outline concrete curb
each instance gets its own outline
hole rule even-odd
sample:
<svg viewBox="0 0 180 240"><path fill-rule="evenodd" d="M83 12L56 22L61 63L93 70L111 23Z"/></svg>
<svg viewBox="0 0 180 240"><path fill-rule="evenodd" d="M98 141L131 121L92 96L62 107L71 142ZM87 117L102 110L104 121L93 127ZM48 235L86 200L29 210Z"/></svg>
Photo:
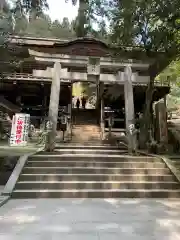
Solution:
<svg viewBox="0 0 180 240"><path fill-rule="evenodd" d="M2 207L10 198L10 196L0 196L0 207Z"/></svg>
<svg viewBox="0 0 180 240"><path fill-rule="evenodd" d="M26 163L26 162L28 158L29 157L45 149L44 148L44 147L37 149L36 151L32 153L26 154L20 157L8 181L5 186L3 192L2 190L1 196L7 197L6 202L9 199L13 191L17 181L18 181L19 175L20 175L23 168Z"/></svg>

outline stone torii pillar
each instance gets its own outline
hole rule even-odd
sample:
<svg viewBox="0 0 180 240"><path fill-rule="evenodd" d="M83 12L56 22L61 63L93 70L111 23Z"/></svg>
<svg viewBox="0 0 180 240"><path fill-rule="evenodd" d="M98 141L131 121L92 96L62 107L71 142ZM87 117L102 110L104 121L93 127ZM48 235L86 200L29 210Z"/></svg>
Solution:
<svg viewBox="0 0 180 240"><path fill-rule="evenodd" d="M130 65L129 65L125 67L124 74L124 90L125 108L126 126L126 131L128 144L128 148L129 152L134 152L132 151L136 150L136 135L135 131L134 106L133 86L132 83L132 70Z"/></svg>
<svg viewBox="0 0 180 240"><path fill-rule="evenodd" d="M100 93L101 105L100 109L101 109L100 114L100 118L101 134L101 140L104 140L105 127L104 118L104 82L102 82L100 86Z"/></svg>
<svg viewBox="0 0 180 240"><path fill-rule="evenodd" d="M46 144L46 149L49 151L53 151L53 150L55 147L55 142L57 129L58 111L59 107L60 89L60 80L61 66L60 62L56 62L54 63L54 67L52 70L52 76L51 91L50 95L49 112L49 121L51 122L52 126L52 127L48 135L48 140Z"/></svg>

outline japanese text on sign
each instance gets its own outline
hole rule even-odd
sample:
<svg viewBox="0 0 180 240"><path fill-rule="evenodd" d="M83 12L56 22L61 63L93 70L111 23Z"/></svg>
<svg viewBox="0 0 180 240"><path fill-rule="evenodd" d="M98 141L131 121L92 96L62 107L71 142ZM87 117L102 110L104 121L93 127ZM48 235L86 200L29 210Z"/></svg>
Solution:
<svg viewBox="0 0 180 240"><path fill-rule="evenodd" d="M28 139L28 135L30 119L30 115L28 114L23 114L19 113L21 114L15 114L15 116L13 116L12 126L11 130L10 145L13 146L17 146L21 145L25 146L27 143Z"/></svg>
<svg viewBox="0 0 180 240"><path fill-rule="evenodd" d="M16 134L16 141L15 139L16 144L20 144L22 141L22 133L24 122L23 120L20 120L20 117L17 121Z"/></svg>

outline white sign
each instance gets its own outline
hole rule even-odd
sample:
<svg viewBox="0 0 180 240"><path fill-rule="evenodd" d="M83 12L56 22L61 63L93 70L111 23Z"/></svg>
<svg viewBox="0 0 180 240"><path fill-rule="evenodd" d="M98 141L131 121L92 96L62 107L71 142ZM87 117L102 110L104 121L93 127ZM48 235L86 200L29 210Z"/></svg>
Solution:
<svg viewBox="0 0 180 240"><path fill-rule="evenodd" d="M10 146L23 146L27 145L28 137L29 128L30 120L30 115L28 114L16 114L13 116L11 132L10 142Z"/></svg>

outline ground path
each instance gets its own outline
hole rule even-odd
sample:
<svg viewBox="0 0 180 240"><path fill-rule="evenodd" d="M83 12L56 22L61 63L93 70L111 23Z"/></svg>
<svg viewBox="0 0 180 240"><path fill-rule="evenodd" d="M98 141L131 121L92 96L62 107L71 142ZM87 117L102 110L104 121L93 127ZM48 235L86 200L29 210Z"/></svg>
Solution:
<svg viewBox="0 0 180 240"><path fill-rule="evenodd" d="M168 240L180 240L180 202L171 200L135 199L134 200L128 199L121 200L113 199L102 200L98 199L73 199L28 199L26 200L10 200L5 205L0 208L0 239L7 240L30 240L34 239L51 240L61 239L70 240L120 240L118 239L127 240L153 240L157 239Z"/></svg>

